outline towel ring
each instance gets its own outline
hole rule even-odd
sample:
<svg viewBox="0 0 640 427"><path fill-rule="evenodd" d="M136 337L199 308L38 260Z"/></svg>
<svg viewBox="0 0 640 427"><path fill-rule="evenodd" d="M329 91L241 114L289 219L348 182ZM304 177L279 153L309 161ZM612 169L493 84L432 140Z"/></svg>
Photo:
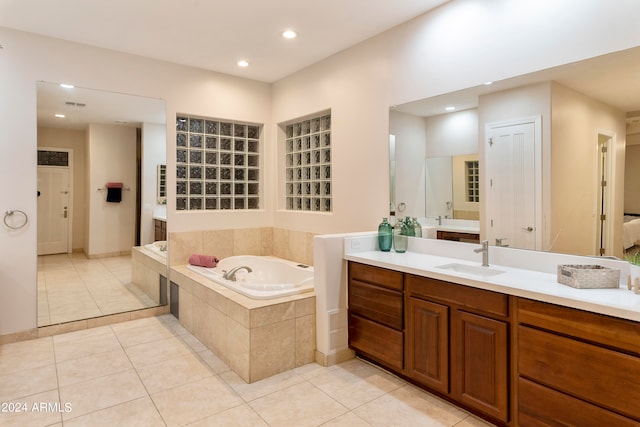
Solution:
<svg viewBox="0 0 640 427"><path fill-rule="evenodd" d="M3 221L5 226L9 229L12 230L17 230L22 228L26 226L28 222L28 216L24 211L20 210L7 210L5 213ZM14 213L19 213L23 215L24 217L24 221L21 225L15 226L13 226L7 223L7 218L13 216Z"/></svg>

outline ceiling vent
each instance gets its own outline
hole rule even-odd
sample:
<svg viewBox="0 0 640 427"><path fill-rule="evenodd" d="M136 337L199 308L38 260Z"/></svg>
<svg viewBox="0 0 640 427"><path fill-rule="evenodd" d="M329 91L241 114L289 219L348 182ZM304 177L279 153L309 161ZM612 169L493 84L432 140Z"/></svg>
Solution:
<svg viewBox="0 0 640 427"><path fill-rule="evenodd" d="M74 107L84 107L87 105L84 103L74 102L70 101L66 101L65 104L66 105Z"/></svg>

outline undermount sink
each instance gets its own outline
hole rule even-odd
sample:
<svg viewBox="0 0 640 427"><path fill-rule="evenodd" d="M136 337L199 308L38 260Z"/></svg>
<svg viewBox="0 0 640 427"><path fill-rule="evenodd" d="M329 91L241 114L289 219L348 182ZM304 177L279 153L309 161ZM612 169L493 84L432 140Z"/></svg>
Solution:
<svg viewBox="0 0 640 427"><path fill-rule="evenodd" d="M502 270L495 269L488 267L477 266L455 263L451 263L434 267L437 268L447 270L455 272L484 277L488 277L498 275L506 272Z"/></svg>

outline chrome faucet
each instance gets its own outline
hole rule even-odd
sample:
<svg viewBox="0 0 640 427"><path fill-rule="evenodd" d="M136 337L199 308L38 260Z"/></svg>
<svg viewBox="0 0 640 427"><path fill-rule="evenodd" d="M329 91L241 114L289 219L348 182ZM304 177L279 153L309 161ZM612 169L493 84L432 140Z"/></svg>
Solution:
<svg viewBox="0 0 640 427"><path fill-rule="evenodd" d="M474 249L475 254L476 253L482 253L482 266L484 267L488 267L489 265L489 244L488 240L485 240L481 242L481 248Z"/></svg>
<svg viewBox="0 0 640 427"><path fill-rule="evenodd" d="M227 280L236 281L236 275L237 271L241 269L245 269L249 272L253 272L251 268L247 266L237 266L228 271L224 272L223 277L223 278Z"/></svg>

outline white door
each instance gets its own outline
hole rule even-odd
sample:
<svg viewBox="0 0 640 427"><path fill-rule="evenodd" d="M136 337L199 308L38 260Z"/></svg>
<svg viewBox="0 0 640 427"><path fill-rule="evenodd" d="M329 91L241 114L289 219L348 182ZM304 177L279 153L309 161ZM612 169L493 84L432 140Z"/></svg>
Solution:
<svg viewBox="0 0 640 427"><path fill-rule="evenodd" d="M499 125L487 125L486 165L485 170L486 175L487 233L490 244L497 244L497 239L501 239L502 243L511 247L526 249L536 249L536 223L535 148L535 140L536 122L526 122L517 124Z"/></svg>
<svg viewBox="0 0 640 427"><path fill-rule="evenodd" d="M66 167L38 166L38 188L37 225L38 255L45 255L69 252L69 214L70 170Z"/></svg>

